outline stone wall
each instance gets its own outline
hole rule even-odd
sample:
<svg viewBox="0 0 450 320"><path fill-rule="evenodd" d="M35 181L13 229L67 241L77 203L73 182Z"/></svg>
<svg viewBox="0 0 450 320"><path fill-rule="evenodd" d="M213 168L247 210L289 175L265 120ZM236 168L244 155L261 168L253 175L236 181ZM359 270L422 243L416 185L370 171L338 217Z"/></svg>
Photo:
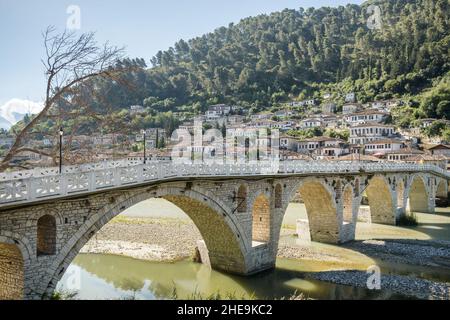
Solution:
<svg viewBox="0 0 450 320"><path fill-rule="evenodd" d="M10 244L0 243L0 300L18 300L23 298L24 277L23 272L24 265L22 255L19 249L16 245Z"/></svg>
<svg viewBox="0 0 450 320"><path fill-rule="evenodd" d="M268 242L270 239L270 204L268 199L263 195L259 195L261 196L257 197L253 205L252 212L252 241L257 242Z"/></svg>

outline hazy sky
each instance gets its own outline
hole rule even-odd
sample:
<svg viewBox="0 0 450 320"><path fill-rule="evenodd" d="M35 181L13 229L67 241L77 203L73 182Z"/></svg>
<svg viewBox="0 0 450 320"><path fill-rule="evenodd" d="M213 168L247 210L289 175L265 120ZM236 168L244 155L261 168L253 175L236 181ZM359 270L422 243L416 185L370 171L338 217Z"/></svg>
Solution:
<svg viewBox="0 0 450 320"><path fill-rule="evenodd" d="M126 46L127 54L131 57L143 57L149 65L149 59L159 50L167 49L180 39L188 39L212 31L219 26L226 26L231 22L237 22L242 18L289 8L331 6L344 5L348 3L363 3L361 0L234 0L191 0L187 1L163 0L159 1L153 0L80 0L41 0L37 1L21 0L0 0L0 107L8 100L15 98L42 101L44 90L44 79L43 70L40 60L43 55L42 38L41 32L50 24L61 30L66 27L66 22L69 16L67 10L70 5L78 5L81 11L81 32L95 31L98 42L110 41L113 45Z"/></svg>

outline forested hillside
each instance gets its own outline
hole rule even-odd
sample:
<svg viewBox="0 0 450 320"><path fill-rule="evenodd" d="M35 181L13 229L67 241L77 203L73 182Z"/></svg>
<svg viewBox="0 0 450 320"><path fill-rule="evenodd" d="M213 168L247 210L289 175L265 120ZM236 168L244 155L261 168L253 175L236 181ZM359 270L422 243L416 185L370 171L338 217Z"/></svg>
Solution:
<svg viewBox="0 0 450 320"><path fill-rule="evenodd" d="M450 39L449 0L384 0L367 2L360 6L356 5L334 8L288 10L247 18L238 23L219 28L213 32L187 41L181 40L168 50L158 52L155 57L121 61L122 65L138 64L140 69L127 75L128 80L135 85L133 91L115 82L102 81L96 84L102 100L92 102L100 111L103 104L113 105L117 112L117 118L126 117L124 110L134 103L148 107L149 115L144 119L130 119L137 126L141 127L173 121L169 113L162 120L163 112L183 112L193 114L203 111L209 104L220 103L238 104L254 112L291 99L301 99L312 96L321 97L324 92L331 92L339 102L341 92L355 91L359 101L364 102L373 99L400 97L410 98L413 109L409 111L406 122L422 117L445 117L450 120L449 58ZM371 4L375 4L381 8L382 29L369 29L366 23L370 15L366 8ZM144 61L150 61L150 66Z"/></svg>
<svg viewBox="0 0 450 320"><path fill-rule="evenodd" d="M174 104L183 104L223 102L246 102L250 105L263 106L270 102L277 102L290 94L296 96L302 93L306 95L313 92L314 83L336 83L346 79L363 80L366 84L363 98L383 94L415 94L423 88L430 85L432 79L446 73L449 69L450 28L449 21L449 2L445 0L387 0L372 2L381 7L382 29L370 30L366 25L369 15L366 11L369 1L362 6L351 5L347 7L291 10L244 19L238 24L220 28L214 32L188 41L180 41L167 51L161 51L151 59L153 67L144 74L137 74L136 79L143 85L132 101L124 101L120 104L141 103L147 98L147 104L164 109L164 103L157 103L165 99L173 99Z"/></svg>

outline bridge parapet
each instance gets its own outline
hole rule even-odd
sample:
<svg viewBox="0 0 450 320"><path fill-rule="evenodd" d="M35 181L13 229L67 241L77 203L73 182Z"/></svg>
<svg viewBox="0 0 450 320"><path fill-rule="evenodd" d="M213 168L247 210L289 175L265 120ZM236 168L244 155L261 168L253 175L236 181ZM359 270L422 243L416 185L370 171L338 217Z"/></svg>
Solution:
<svg viewBox="0 0 450 320"><path fill-rule="evenodd" d="M348 174L398 172L427 172L450 180L450 174L442 169L434 165L391 163L330 162L295 160L275 162L275 166L265 162L226 164L179 164L168 161L151 161L145 164L139 161L125 161L121 160L64 167L61 175L58 168L54 167L4 173L0 173L0 207L22 203L35 202L56 198L78 195L111 189L161 181L205 177L218 178L237 177L299 175L312 174Z"/></svg>

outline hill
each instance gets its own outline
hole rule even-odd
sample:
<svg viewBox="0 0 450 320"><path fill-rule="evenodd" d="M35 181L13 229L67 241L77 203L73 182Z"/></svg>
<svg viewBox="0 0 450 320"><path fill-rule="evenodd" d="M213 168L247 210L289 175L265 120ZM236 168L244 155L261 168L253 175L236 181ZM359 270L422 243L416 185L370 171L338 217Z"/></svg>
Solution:
<svg viewBox="0 0 450 320"><path fill-rule="evenodd" d="M405 124L422 117L438 117L450 119L450 93L448 88L450 63L449 4L447 0L384 0L380 1L369 1L360 6L350 5L331 8L288 10L247 18L239 22L187 41L181 40L168 50L159 52L149 60L152 66L148 68L144 59L124 60L121 64L137 63L141 68L127 75L128 80L134 84L135 90L130 90L114 82L101 81L95 84L103 101L91 101L100 112L104 103L114 106L119 119L130 121L134 131L150 125L173 125L175 112L188 116L204 111L208 105L218 103L238 104L252 112L260 111L289 100L310 97L321 98L325 92L331 93L337 102L342 102L342 92L355 91L360 102L383 98L401 97L410 101L406 119L397 119ZM135 104L146 106L148 114L144 117L130 119L124 109ZM367 11L372 4L380 7L381 28L370 28L368 22L374 14ZM84 134L96 129L95 123L81 127Z"/></svg>

